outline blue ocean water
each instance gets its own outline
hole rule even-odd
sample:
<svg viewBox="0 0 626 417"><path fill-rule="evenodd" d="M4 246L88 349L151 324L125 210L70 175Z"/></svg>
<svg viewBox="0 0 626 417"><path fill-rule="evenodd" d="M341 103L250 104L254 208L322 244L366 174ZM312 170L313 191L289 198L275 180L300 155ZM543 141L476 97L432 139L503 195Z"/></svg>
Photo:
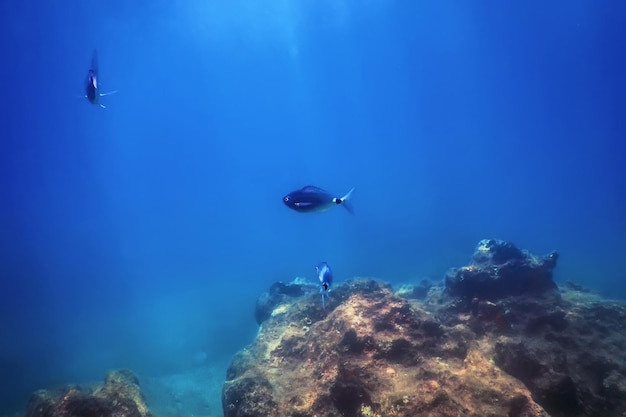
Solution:
<svg viewBox="0 0 626 417"><path fill-rule="evenodd" d="M583 0L483 2L338 1L230 0L69 2L31 0L0 3L0 93L0 411L22 407L31 391L54 384L100 379L108 368L125 367L153 376L196 366L199 358L223 362L255 337L254 302L273 282L301 276L315 281L315 264L328 261L338 283L356 276L376 277L396 283L441 277L448 267L465 265L479 239L494 237L508 240L535 253L561 252L555 280L570 280L616 298L626 298L624 255L626 251L626 57L626 3ZM342 196L354 186L354 217L339 207L322 214L304 215L290 210L282 204L283 195L310 183ZM81 97L93 50L98 49L101 91L120 90L102 99L104 110Z"/></svg>

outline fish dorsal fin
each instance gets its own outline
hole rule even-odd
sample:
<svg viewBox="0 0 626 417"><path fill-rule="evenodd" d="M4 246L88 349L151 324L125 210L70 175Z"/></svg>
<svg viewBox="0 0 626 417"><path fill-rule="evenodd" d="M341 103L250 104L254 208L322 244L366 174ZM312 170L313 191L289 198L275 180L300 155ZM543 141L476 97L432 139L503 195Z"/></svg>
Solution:
<svg viewBox="0 0 626 417"><path fill-rule="evenodd" d="M301 191L310 192L321 192L326 193L328 192L319 187L311 185L307 185L302 188Z"/></svg>

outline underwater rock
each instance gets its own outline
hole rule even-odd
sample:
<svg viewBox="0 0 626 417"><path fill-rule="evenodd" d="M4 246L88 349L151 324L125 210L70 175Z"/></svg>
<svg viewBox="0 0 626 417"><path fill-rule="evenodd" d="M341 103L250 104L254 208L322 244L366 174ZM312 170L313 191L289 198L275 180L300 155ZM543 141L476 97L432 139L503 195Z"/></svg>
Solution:
<svg viewBox="0 0 626 417"><path fill-rule="evenodd" d="M525 250L520 250L511 243L493 239L486 239L479 242L469 265L459 268L453 268L448 271L445 278L446 291L448 295L470 301L474 299L494 301L506 297L531 294L541 294L555 291L557 287L552 278L552 271L556 265L559 253L553 252L543 257L538 257Z"/></svg>
<svg viewBox="0 0 626 417"><path fill-rule="evenodd" d="M428 293L433 286L433 284L430 280L426 279L422 279L417 285L412 284L402 285L395 294L405 298L424 299L428 294Z"/></svg>
<svg viewBox="0 0 626 417"><path fill-rule="evenodd" d="M626 384L620 381L626 381L626 306L601 299L596 295L568 285L560 289L559 298L548 294L511 297L501 299L496 302L480 301L473 303L470 312L461 311L453 300L438 309L437 317L447 326L463 325L468 327L475 335L493 347L493 361L498 368L519 380L530 390L533 399L538 403L553 417L580 416L620 416L626 414Z"/></svg>
<svg viewBox="0 0 626 417"><path fill-rule="evenodd" d="M271 286L269 292L263 293L257 300L255 311L255 317L256 321L259 325L269 318L275 308L286 300L293 297L299 297L304 295L307 287L313 287L313 285L301 279L297 278L291 283L276 282Z"/></svg>
<svg viewBox="0 0 626 417"><path fill-rule="evenodd" d="M80 416L109 417L152 417L139 386L138 378L128 370L110 371L106 376L104 383L93 387L74 386L67 386L51 390L39 390L32 395L27 406L26 417L76 417Z"/></svg>
<svg viewBox="0 0 626 417"><path fill-rule="evenodd" d="M522 273L499 276L507 280L519 279L530 285L532 291L503 291L498 283L456 288L487 288L469 299L459 295L451 296L448 288L433 284L424 299L414 299L412 287L404 285L396 294L388 284L374 280L354 280L335 287L324 310L316 287L303 287L304 294L284 297L263 323L254 342L234 356L221 393L225 417L262 416L335 417L429 416L588 417L616 417L626 415L626 305L604 300L579 286L570 284L558 289L550 278L556 255L539 259L501 241L482 241L474 259L476 268L484 270L497 265Z"/></svg>
<svg viewBox="0 0 626 417"><path fill-rule="evenodd" d="M558 305L543 304L541 299L508 299L506 305L517 318L516 330L508 337L502 337L496 342L494 360L501 369L524 382L533 394L533 398L539 403L554 417L579 416L620 416L626 414L626 363L626 307L622 304L601 300L597 296L585 291L572 290L570 286L561 289L562 299Z"/></svg>
<svg viewBox="0 0 626 417"><path fill-rule="evenodd" d="M236 355L228 371L222 394L225 417L261 416L403 416L451 416L464 415L470 417L493 415L520 417L549 416L532 398L530 391L518 380L499 369L492 361L492 346L479 340L466 325L447 326L441 323L433 312L426 311L420 302L397 297L388 285L372 280L356 280L336 287L331 294L330 303L323 310L316 291L282 302L279 313L271 314L263 323L254 343Z"/></svg>

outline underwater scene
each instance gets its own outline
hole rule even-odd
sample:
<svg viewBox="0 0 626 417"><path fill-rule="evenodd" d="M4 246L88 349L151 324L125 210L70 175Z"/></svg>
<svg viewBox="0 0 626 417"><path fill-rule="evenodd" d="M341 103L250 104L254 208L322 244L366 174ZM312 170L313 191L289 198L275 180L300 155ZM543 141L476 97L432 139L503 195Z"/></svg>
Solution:
<svg viewBox="0 0 626 417"><path fill-rule="evenodd" d="M0 417L281 417L496 416L519 417L614 417L626 415L626 125L626 3L587 0L521 1L279 0L29 1L0 3L1 100L0 129Z"/></svg>

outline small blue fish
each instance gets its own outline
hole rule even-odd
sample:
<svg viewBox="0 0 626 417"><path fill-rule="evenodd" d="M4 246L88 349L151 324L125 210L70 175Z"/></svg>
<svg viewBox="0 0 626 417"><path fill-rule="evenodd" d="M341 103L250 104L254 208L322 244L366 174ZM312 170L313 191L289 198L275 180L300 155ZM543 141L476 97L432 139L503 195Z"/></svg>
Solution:
<svg viewBox="0 0 626 417"><path fill-rule="evenodd" d="M316 266L316 270L319 279L321 283L320 291L322 302L323 307L325 310L326 298L328 297L328 293L333 280L332 276L332 272L329 266L326 262L322 262Z"/></svg>
<svg viewBox="0 0 626 417"><path fill-rule="evenodd" d="M317 212L317 213L326 211L337 205L342 205L349 213L354 214L350 201L354 188L351 189L347 194L340 198L335 197L328 192L318 187L309 185L290 193L283 198L283 201L286 206L298 212L306 213Z"/></svg>
<svg viewBox="0 0 626 417"><path fill-rule="evenodd" d="M90 103L94 104L98 104L102 108L107 108L102 104L98 103L98 99L103 96L114 94L118 91L117 90L106 93L99 93L99 75L97 54L97 50L94 50L92 57L90 69L89 69L85 85L85 89L86 97Z"/></svg>

